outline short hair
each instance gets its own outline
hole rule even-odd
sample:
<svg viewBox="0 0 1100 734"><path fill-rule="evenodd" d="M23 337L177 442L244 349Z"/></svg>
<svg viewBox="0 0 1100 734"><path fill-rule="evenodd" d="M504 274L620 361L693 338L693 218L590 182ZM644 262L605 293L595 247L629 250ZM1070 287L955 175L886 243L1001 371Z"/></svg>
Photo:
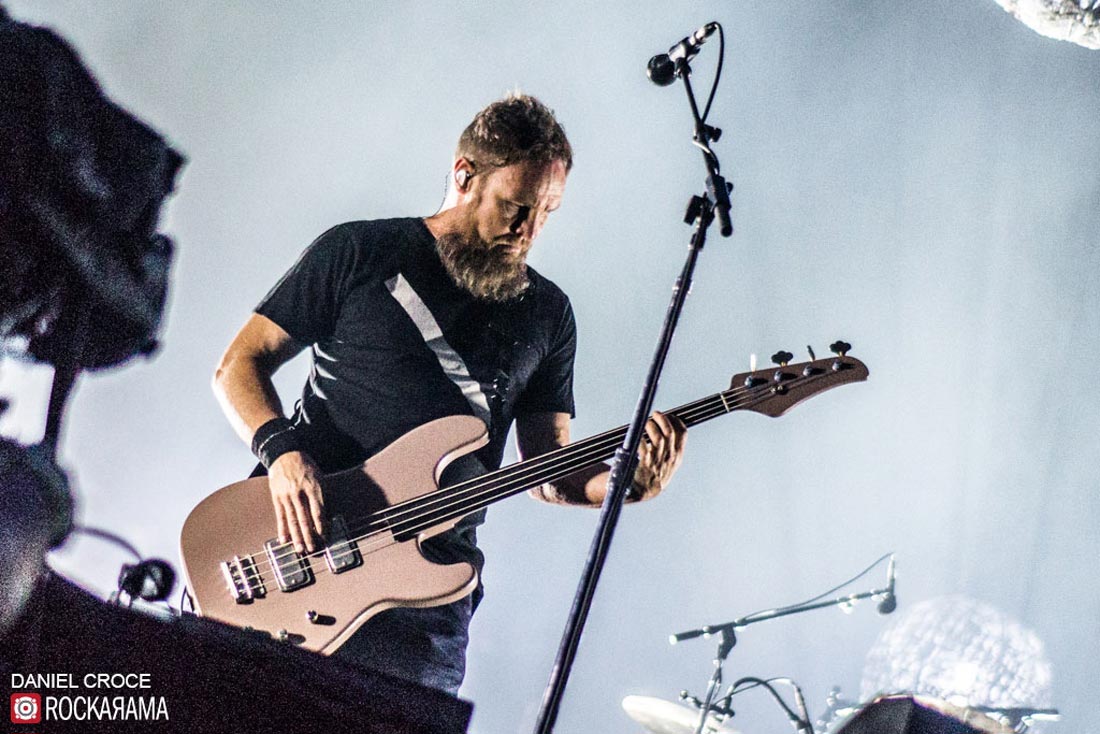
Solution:
<svg viewBox="0 0 1100 734"><path fill-rule="evenodd" d="M567 173L572 167L572 150L564 130L555 117L553 111L533 96L515 92L481 109L460 136L456 150L456 157L464 157L476 166L496 168L520 162L549 163L555 160L563 160Z"/></svg>

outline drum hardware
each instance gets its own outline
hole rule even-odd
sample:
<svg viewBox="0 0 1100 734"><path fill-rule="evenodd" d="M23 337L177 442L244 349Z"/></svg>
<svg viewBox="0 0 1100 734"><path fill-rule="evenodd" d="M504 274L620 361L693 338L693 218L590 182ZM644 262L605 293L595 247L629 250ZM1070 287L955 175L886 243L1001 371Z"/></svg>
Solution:
<svg viewBox="0 0 1100 734"><path fill-rule="evenodd" d="M649 696L630 695L623 698L621 705L628 716L652 734L691 734L696 731L697 708ZM727 717L716 711L707 717L705 730L706 734L738 734L724 723Z"/></svg>
<svg viewBox="0 0 1100 734"><path fill-rule="evenodd" d="M719 644L713 661L714 671L707 686L706 694L701 702L695 697L682 692L681 699L692 703L699 709L694 734L706 734L709 713L732 717L735 712L729 707L732 696L751 687L762 686L769 691L785 711L796 731L802 734L812 734L813 729L801 690L789 678L763 679L748 677L738 680L721 700L716 696L722 684L723 668L726 659L736 644L736 630L761 622L823 608L837 606L849 611L859 600L875 598L880 601L878 609L881 614L890 614L896 606L894 553L887 553L854 577L828 591L802 603L756 612L730 622L707 626L670 635L669 642L675 644L692 638L718 636ZM884 588L823 600L827 596L833 594L858 580L888 558L887 584ZM794 688L798 712L791 709L773 687L771 682L783 682ZM754 684L745 688L744 683Z"/></svg>
<svg viewBox="0 0 1100 734"><path fill-rule="evenodd" d="M816 722L817 734L862 734L873 730L877 734L893 734L892 726L900 732L909 732L915 725L920 732L959 732L964 725L968 731L984 734L1023 734L1036 721L1060 721L1059 710L1051 708L1013 707L1000 707L980 705L958 705L933 697L906 692L880 696L871 701L857 704L840 698L840 688L834 685L826 699L826 710ZM912 711L904 716L883 717L876 709L890 709ZM892 719L926 718L924 724L899 724Z"/></svg>
<svg viewBox="0 0 1100 734"><path fill-rule="evenodd" d="M817 734L824 734L834 721L846 717L859 710L860 705L841 697L841 686L834 685L826 696L825 709L815 721L814 727Z"/></svg>
<svg viewBox="0 0 1100 734"><path fill-rule="evenodd" d="M735 713L730 705L732 694L732 689L731 692L711 705L711 710L715 716L724 719L732 717ZM680 700L691 705L697 710L703 708L704 702L696 697L691 695L685 690L681 690L679 694Z"/></svg>
<svg viewBox="0 0 1100 734"><path fill-rule="evenodd" d="M1010 728L1015 732L1024 732L1035 722L1060 721L1060 713L1058 709L1050 708L1012 707L968 706L968 710L979 712L999 721Z"/></svg>
<svg viewBox="0 0 1100 734"><path fill-rule="evenodd" d="M854 714L847 718L834 730L836 734L1014 734L1014 730L1004 723L980 711L978 707L969 707L957 705L933 697L906 693L880 695L873 700L857 707Z"/></svg>

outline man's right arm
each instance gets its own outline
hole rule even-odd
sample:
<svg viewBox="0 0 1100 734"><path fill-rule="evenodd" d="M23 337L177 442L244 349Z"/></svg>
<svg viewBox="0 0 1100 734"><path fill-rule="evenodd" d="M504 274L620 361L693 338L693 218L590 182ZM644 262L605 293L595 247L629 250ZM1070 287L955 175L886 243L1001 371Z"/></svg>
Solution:
<svg viewBox="0 0 1100 734"><path fill-rule="evenodd" d="M281 403L271 379L276 370L305 348L275 322L260 314L253 314L234 338L223 355L214 375L213 389L222 408L236 432L250 446L258 428L274 419L283 417ZM314 549L313 537L323 532L323 499L320 483L321 472L309 456L301 451L290 451L276 458L267 469L279 536L283 542L291 541L299 552Z"/></svg>

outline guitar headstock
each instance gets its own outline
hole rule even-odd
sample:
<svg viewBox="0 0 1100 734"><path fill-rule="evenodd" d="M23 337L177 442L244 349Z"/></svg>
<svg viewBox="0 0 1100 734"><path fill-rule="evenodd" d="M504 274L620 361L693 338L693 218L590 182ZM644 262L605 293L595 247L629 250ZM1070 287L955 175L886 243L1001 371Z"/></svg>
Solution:
<svg viewBox="0 0 1100 734"><path fill-rule="evenodd" d="M846 348L834 356L796 364L789 364L783 358L790 359L790 353L781 352L776 355L781 363L770 368L737 374L732 377L730 390L723 394L732 404L727 409L743 409L775 417L782 415L799 403L829 389L849 383L865 381L869 374L868 368L859 360L846 354L849 345L837 342Z"/></svg>

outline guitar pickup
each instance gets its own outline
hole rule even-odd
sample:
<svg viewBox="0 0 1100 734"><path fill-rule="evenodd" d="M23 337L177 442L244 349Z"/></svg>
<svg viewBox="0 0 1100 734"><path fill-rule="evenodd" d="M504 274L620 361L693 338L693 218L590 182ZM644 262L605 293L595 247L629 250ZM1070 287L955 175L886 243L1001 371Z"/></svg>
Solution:
<svg viewBox="0 0 1100 734"><path fill-rule="evenodd" d="M363 561L356 542L349 540L348 528L342 516L334 516L330 521L330 526L326 536L327 544L324 554L327 565L333 573L340 573L361 565Z"/></svg>
<svg viewBox="0 0 1100 734"><path fill-rule="evenodd" d="M233 561L224 561L219 564L227 583L228 589L236 602L240 604L250 603L253 599L265 596L266 590L262 577L259 573L251 557L234 556Z"/></svg>
<svg viewBox="0 0 1100 734"><path fill-rule="evenodd" d="M296 552L291 544L281 542L276 538L265 542L264 548L274 570L277 582L281 591L288 592L310 584L313 580L313 574L307 558Z"/></svg>

